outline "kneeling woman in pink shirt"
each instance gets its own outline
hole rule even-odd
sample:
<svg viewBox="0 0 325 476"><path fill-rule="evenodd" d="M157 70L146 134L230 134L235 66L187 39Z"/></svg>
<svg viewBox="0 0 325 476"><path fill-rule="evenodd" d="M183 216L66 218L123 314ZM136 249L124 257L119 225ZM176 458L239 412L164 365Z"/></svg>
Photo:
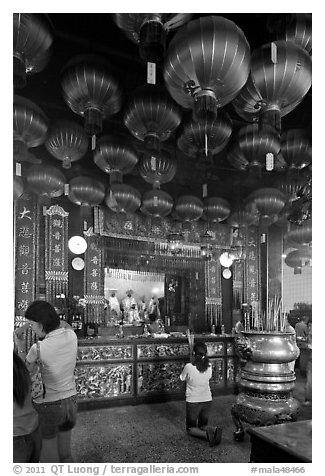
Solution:
<svg viewBox="0 0 325 476"><path fill-rule="evenodd" d="M222 435L222 429L219 427L213 427L208 425L209 416L212 402L212 397L209 382L212 376L212 369L207 354L207 348L204 342L195 342L192 354L192 362L185 365L180 377L181 381L186 381L186 428L188 433L192 436L208 440L210 446L218 445L221 441Z"/></svg>

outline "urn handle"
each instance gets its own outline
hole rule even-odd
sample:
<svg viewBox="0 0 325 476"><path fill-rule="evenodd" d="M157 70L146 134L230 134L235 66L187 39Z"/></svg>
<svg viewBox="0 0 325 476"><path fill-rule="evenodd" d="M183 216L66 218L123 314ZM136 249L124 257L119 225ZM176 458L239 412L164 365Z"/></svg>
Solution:
<svg viewBox="0 0 325 476"><path fill-rule="evenodd" d="M236 336L234 341L236 349L241 358L245 359L249 359L253 351L252 344L252 343L249 338L246 337L242 335L237 335L239 336Z"/></svg>

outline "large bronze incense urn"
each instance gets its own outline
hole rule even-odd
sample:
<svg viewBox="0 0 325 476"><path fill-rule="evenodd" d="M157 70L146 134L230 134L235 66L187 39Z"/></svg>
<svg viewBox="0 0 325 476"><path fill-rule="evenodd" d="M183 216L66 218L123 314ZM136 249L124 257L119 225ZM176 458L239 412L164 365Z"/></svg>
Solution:
<svg viewBox="0 0 325 476"><path fill-rule="evenodd" d="M299 356L299 352L293 332L265 331L244 331L240 337L236 338L236 343L239 354L247 361L240 371L240 386L241 390L231 411L236 428L234 435L235 440L240 441L244 436L243 422L258 426L271 425L296 420L298 409L298 401L292 395L296 379L292 364Z"/></svg>

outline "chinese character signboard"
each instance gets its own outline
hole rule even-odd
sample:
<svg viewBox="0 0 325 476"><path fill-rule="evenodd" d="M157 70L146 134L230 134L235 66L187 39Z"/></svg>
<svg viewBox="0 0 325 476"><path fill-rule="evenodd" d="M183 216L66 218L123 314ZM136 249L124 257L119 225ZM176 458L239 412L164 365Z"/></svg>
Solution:
<svg viewBox="0 0 325 476"><path fill-rule="evenodd" d="M85 255L85 269L84 276L85 282L84 286L86 307L85 312L85 323L94 323L99 324L103 318L104 310L104 272L102 260L102 252L100 244L100 237L94 234L91 227L85 234L85 237L87 241L87 249Z"/></svg>
<svg viewBox="0 0 325 476"><path fill-rule="evenodd" d="M208 326L212 326L213 324L218 325L222 325L222 304L221 281L221 267L219 257L215 260L212 260L206 263L206 310Z"/></svg>
<svg viewBox="0 0 325 476"><path fill-rule="evenodd" d="M35 273L36 251L36 234L37 210L36 201L31 195L23 194L17 201L15 205L15 324L15 328L25 323L24 314L28 306L35 299Z"/></svg>
<svg viewBox="0 0 325 476"><path fill-rule="evenodd" d="M46 293L46 299L54 305L56 301L56 296L63 295L67 298L68 292L68 212L58 205L54 205L46 210L45 223L45 271Z"/></svg>
<svg viewBox="0 0 325 476"><path fill-rule="evenodd" d="M247 251L246 260L246 281L247 303L256 307L256 303L260 301L259 288L259 245L257 239L257 228L253 227L249 227L247 233L247 238L246 247Z"/></svg>

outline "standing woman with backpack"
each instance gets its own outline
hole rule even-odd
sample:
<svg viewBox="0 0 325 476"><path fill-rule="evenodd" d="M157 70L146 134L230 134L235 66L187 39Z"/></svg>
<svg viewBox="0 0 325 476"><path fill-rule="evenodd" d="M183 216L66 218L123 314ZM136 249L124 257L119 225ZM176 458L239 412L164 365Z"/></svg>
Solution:
<svg viewBox="0 0 325 476"><path fill-rule="evenodd" d="M221 442L222 434L222 428L210 426L208 424L212 401L212 396L209 381L212 376L212 368L207 355L207 347L205 343L201 342L196 342L193 347L192 356L192 362L185 365L180 377L181 380L186 382L186 431L192 436L207 440L210 446L216 446Z"/></svg>
<svg viewBox="0 0 325 476"><path fill-rule="evenodd" d="M43 394L34 399L33 403L39 417L39 428L42 440L42 447L40 457L40 463L65 463L73 461L71 453L71 430L76 425L77 407L77 393L74 372L77 356L77 338L75 333L68 324L60 320L59 316L52 305L46 301L36 300L29 305L25 313L25 317L29 322L30 326L39 339L39 355L42 365L42 378L44 386ZM25 361L30 372L38 359L37 344L32 344ZM20 328L15 331L15 341L19 353L23 355L25 346Z"/></svg>

